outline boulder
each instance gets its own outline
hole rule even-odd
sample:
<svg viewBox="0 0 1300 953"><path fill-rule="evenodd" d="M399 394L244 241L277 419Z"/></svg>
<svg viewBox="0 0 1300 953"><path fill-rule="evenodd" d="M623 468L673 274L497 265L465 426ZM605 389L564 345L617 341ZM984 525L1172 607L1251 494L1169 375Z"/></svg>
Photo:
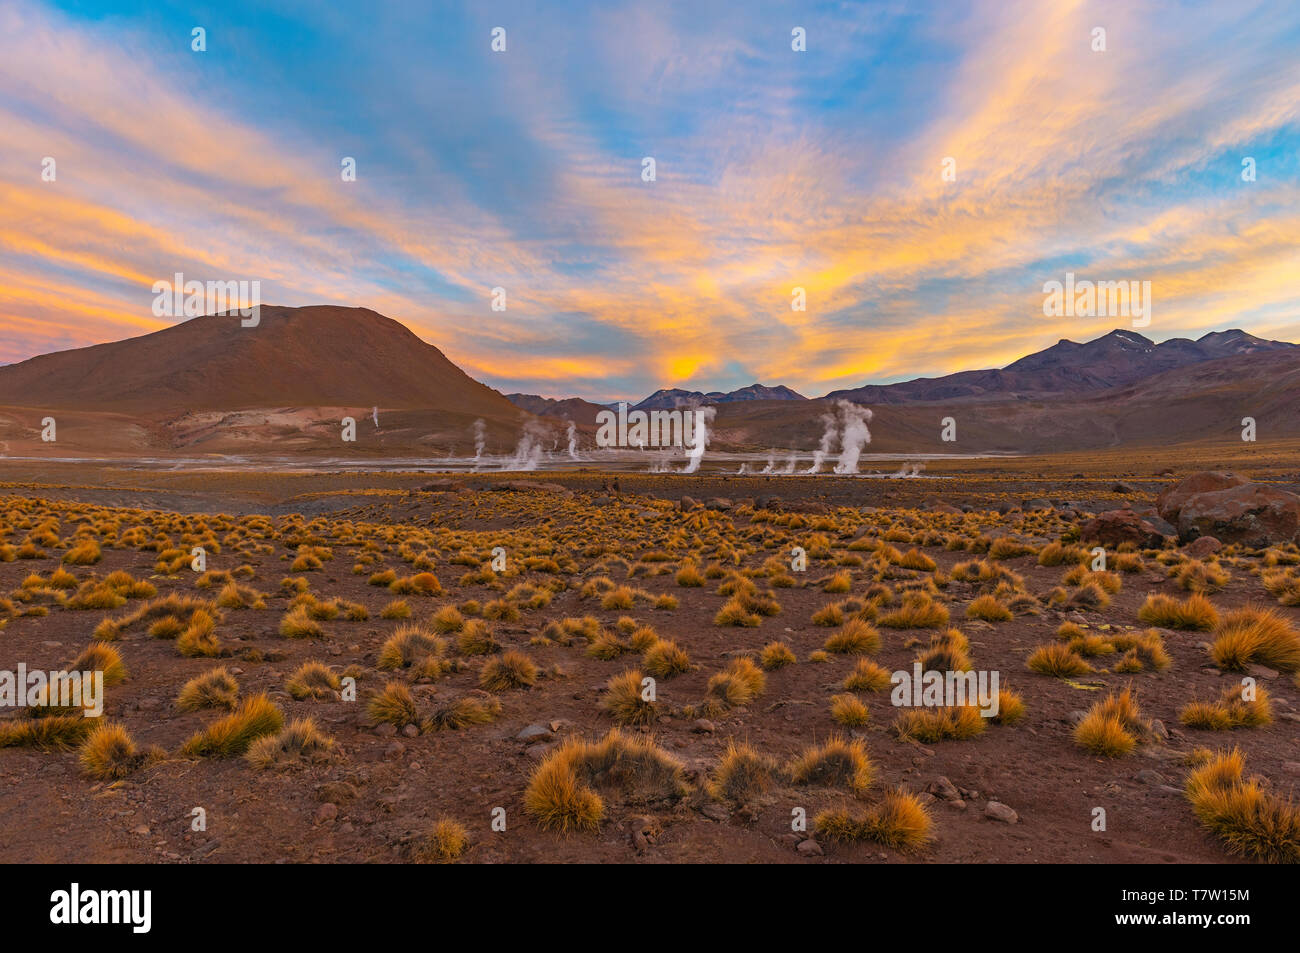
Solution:
<svg viewBox="0 0 1300 953"><path fill-rule="evenodd" d="M1183 504L1193 496L1204 493L1217 491L1243 485L1249 482L1246 478L1226 471L1202 471L1191 475L1161 491L1156 497L1156 508L1160 516L1171 523L1176 524Z"/></svg>
<svg viewBox="0 0 1300 953"><path fill-rule="evenodd" d="M1177 522L1180 538L1186 542L1205 536L1212 536L1224 543L1238 543L1254 547L1261 547L1280 542L1294 541L1300 538L1300 496L1262 484L1244 483L1215 491L1199 493L1186 499L1179 508Z"/></svg>
<svg viewBox="0 0 1300 953"><path fill-rule="evenodd" d="M1084 541L1094 541L1113 548L1123 543L1133 543L1142 547L1163 545L1163 536L1152 523L1131 510L1120 509L1103 512L1083 524L1080 529L1080 538Z"/></svg>
<svg viewBox="0 0 1300 953"><path fill-rule="evenodd" d="M1222 542L1213 536L1201 536L1183 547L1183 552L1189 556L1199 559L1217 552L1222 548Z"/></svg>
<svg viewBox="0 0 1300 953"><path fill-rule="evenodd" d="M731 499L723 497L716 497L708 500L705 504L707 509L717 511L728 511L732 509L734 505Z"/></svg>

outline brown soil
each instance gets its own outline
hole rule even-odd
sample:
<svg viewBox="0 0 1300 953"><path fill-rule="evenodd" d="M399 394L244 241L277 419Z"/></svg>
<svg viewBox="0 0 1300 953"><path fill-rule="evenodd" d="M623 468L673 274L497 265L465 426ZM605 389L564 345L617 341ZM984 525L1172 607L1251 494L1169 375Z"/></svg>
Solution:
<svg viewBox="0 0 1300 953"><path fill-rule="evenodd" d="M900 740L889 730L897 715L886 694L859 694L872 713L864 737L878 772L866 805L891 786L921 791L940 776L973 793L960 805L931 803L935 840L918 853L821 841L822 856L804 856L791 836L791 809L818 810L852 801L846 792L779 783L751 810L718 810L698 788L733 738L784 762L838 731L828 709L854 659L808 660L832 630L811 624L813 611L840 598L814 586L831 568L814 560L797 588L775 589L782 611L756 628L718 628L718 579L700 588L679 588L672 576L604 570L618 582L679 598L679 609L606 611L578 591L599 559L556 548L578 562L548 606L492 626L499 643L525 652L546 673L532 689L501 692L502 716L489 725L396 738L378 731L365 713L365 695L392 677L376 668L378 649L401 622L380 619L378 610L396 596L351 570L359 546L339 545L322 570L291 574L284 542L270 538L273 552L256 557L227 550L209 559L209 570L253 565L252 586L268 594L266 610L226 610L218 629L244 698L265 690L290 718L312 716L336 739L339 757L330 764L257 771L243 759L184 759L175 752L214 712L178 712L172 702L184 682L217 662L181 657L171 642L133 630L117 643L131 677L107 691L106 715L124 724L139 745L164 747L169 756L112 785L83 775L75 752L0 749L0 822L3 862L380 862L410 860L414 841L442 815L458 819L470 832L469 862L974 862L1181 863L1231 860L1221 844L1198 825L1180 789L1192 748L1241 746L1249 771L1284 793L1296 783L1300 690L1289 675L1267 680L1276 716L1268 726L1231 732L1196 732L1179 726L1178 711L1189 699L1209 699L1240 677L1210 668L1199 633L1161 631L1174 664L1161 673L1083 675L1074 685L1027 671L1024 658L1065 620L1138 630L1137 609L1152 591L1186 596L1150 553L1103 612L1049 608L1000 624L967 620L962 612L980 588L954 580L940 596L970 641L975 668L1001 671L1003 685L1023 695L1028 715L1015 726L991 725L979 738L922 745ZM913 508L929 493L975 509L987 527L1043 546L1089 511L1118 505L1109 479L971 472L946 485L919 481L728 481L621 475L619 495L604 494L605 474L547 474L537 479L571 486L576 493L490 491L491 480L464 478L475 489L460 493L409 493L429 477L134 474L78 468L76 481L6 469L3 508L30 505L58 516L65 542L88 506L117 508L122 527L175 519L168 513L302 513L328 527L346 519L384 546L382 565L406 575L414 571L381 536L388 529L451 528L485 553L494 534L524 529L527 539L590 540L619 548L630 561L682 531L670 565L674 572L700 525L674 506L680 496L778 497L807 504L811 488L845 528L865 519L876 525L957 526ZM692 792L676 803L631 804L607 794L605 820L597 833L546 833L523 811L523 791L540 755L515 737L527 726L558 724L552 743L572 733L599 739L613 724L598 706L607 679L639 664L639 655L599 662L575 646L529 644L549 620L591 614L610 626L623 615L651 625L689 651L695 670L658 684L662 716L652 736L688 770ZM1170 740L1115 760L1091 756L1072 742L1070 714L1129 684L1146 715L1169 726ZM46 617L13 617L0 634L0 668L62 668L85 647L104 612L53 607ZM730 659L778 639L793 648L799 663L768 674L766 692L753 704L715 719L713 732L701 732L676 710L703 698L707 679ZM369 621L326 620L324 640L285 640L276 630L290 600L278 587L285 575L306 576L315 595L364 603ZM283 688L288 675L309 659L362 668L361 701L294 701ZM405 596L420 621L444 605L497 598L517 582L546 583L549 573L523 573L500 590L456 582L471 567L448 564L446 551L433 570L447 590L439 597ZM81 579L123 568L166 593L203 594L189 569L171 578L154 572L152 551L106 547L99 565L69 568ZM1248 603L1275 605L1252 572L1256 556L1229 553L1230 584L1211 597L1220 611ZM477 690L480 658L467 658L465 670L413 688L421 708ZM872 657L888 670L909 669L925 632L882 629L883 647ZM1037 597L1059 585L1066 567L1040 567L1027 556L1003 561ZM47 558L0 563L0 592L11 593L30 572L51 573L64 550L47 545ZM740 505L707 519L736 543L763 527ZM1043 516L982 510L1014 497L1068 504ZM356 790L330 817L321 816L323 785L339 780ZM983 556L921 545L942 569ZM1012 806L1020 820L1011 826L984 816L989 799ZM1166 481L1149 476L1127 498L1143 506ZM631 833L646 817L660 832L638 850ZM790 549L784 542L743 559L748 568ZM194 807L206 810L207 832L190 831ZM507 831L490 830L491 811L506 808ZM1090 828L1095 807L1107 810L1107 831ZM868 573L853 568L855 595L872 582ZM244 659L255 648L275 661ZM1300 609L1278 608L1295 625Z"/></svg>

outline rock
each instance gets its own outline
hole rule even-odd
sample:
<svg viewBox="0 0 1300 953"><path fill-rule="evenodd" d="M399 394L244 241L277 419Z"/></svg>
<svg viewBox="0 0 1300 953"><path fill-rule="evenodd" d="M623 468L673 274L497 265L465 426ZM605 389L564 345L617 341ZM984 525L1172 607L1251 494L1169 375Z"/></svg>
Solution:
<svg viewBox="0 0 1300 953"><path fill-rule="evenodd" d="M1177 522L1180 538L1186 542L1202 536L1212 536L1225 543L1236 543L1259 548L1272 544L1300 540L1300 496L1262 484L1245 484L1213 492L1202 493L1189 498L1181 506Z"/></svg>
<svg viewBox="0 0 1300 953"><path fill-rule="evenodd" d="M1198 494L1217 491L1246 484L1247 479L1236 474L1222 471L1202 471L1191 475L1161 491L1156 497L1156 509L1162 518L1172 523L1177 523L1182 506L1187 500Z"/></svg>
<svg viewBox="0 0 1300 953"><path fill-rule="evenodd" d="M824 852L818 843L810 838L802 841L797 845L797 851L801 854L807 856L823 856Z"/></svg>
<svg viewBox="0 0 1300 953"><path fill-rule="evenodd" d="M1153 719L1150 724L1152 736L1162 742L1167 742L1169 738L1169 733L1166 727L1162 721L1158 719Z"/></svg>
<svg viewBox="0 0 1300 953"><path fill-rule="evenodd" d="M552 731L548 727L538 724L530 724L519 732L514 740L530 743L547 740L551 737Z"/></svg>
<svg viewBox="0 0 1300 953"><path fill-rule="evenodd" d="M1282 770L1290 774L1300 775L1300 762L1292 761L1287 761L1282 763Z"/></svg>
<svg viewBox="0 0 1300 953"><path fill-rule="evenodd" d="M1138 494L1139 490L1126 482L1118 481L1111 486L1111 492L1119 494L1130 495Z"/></svg>
<svg viewBox="0 0 1300 953"><path fill-rule="evenodd" d="M374 734L381 737L391 737L396 735L397 731L396 727L392 724L388 722L382 722L373 729Z"/></svg>
<svg viewBox="0 0 1300 953"><path fill-rule="evenodd" d="M399 741L395 741L386 747L383 753L384 759L390 761L399 759L403 756L405 749L404 745Z"/></svg>
<svg viewBox="0 0 1300 953"><path fill-rule="evenodd" d="M333 820L338 815L338 809L337 805L331 802L325 802L320 805L315 814L313 823L319 825Z"/></svg>
<svg viewBox="0 0 1300 953"><path fill-rule="evenodd" d="M1049 500L1042 498L1033 498L1026 501L1024 505L1026 510L1034 511L1051 510L1053 507Z"/></svg>
<svg viewBox="0 0 1300 953"><path fill-rule="evenodd" d="M409 738L413 738L418 736L420 732L418 726L414 724L407 724L402 729L402 735Z"/></svg>
<svg viewBox="0 0 1300 953"><path fill-rule="evenodd" d="M146 825L140 825L132 830L132 833L137 835L146 836L151 833L150 828Z"/></svg>
<svg viewBox="0 0 1300 953"><path fill-rule="evenodd" d="M679 509L684 512L694 510L700 508L701 504L692 497L684 495L679 502Z"/></svg>
<svg viewBox="0 0 1300 953"><path fill-rule="evenodd" d="M957 801L961 800L961 795L956 787L950 780L943 776L939 776L927 786L926 790L931 794L944 800L951 801Z"/></svg>
<svg viewBox="0 0 1300 953"><path fill-rule="evenodd" d="M1162 545L1163 540L1162 535L1152 523L1130 510L1120 510L1105 511L1080 526L1080 540L1098 542L1105 546L1117 546L1123 543L1133 543L1142 547Z"/></svg>
<svg viewBox="0 0 1300 953"><path fill-rule="evenodd" d="M716 730L715 724L710 720L701 718L694 722L692 727L694 732L710 734Z"/></svg>
<svg viewBox="0 0 1300 953"><path fill-rule="evenodd" d="M1145 784L1158 785L1168 784L1168 780L1165 776L1154 770L1150 769L1143 769L1134 774L1135 779Z"/></svg>
<svg viewBox="0 0 1300 953"><path fill-rule="evenodd" d="M716 497L708 500L705 505L707 509L717 511L728 511L732 509L734 505L732 500L722 497Z"/></svg>
<svg viewBox="0 0 1300 953"><path fill-rule="evenodd" d="M1208 535L1199 537L1183 547L1183 552L1188 556L1199 559L1217 552L1222 548L1222 543L1216 538Z"/></svg>
<svg viewBox="0 0 1300 953"><path fill-rule="evenodd" d="M1087 717L1087 712L1080 710L1071 710L1066 717L1068 722L1073 725L1077 725Z"/></svg>
<svg viewBox="0 0 1300 953"><path fill-rule="evenodd" d="M1019 818L1016 811L1001 802L991 800L986 804L984 814L991 819L1009 824L1014 824L1018 822Z"/></svg>
<svg viewBox="0 0 1300 953"><path fill-rule="evenodd" d="M779 836L778 841L784 845L791 848L797 848L797 846L803 839L800 834L792 833L787 833Z"/></svg>
<svg viewBox="0 0 1300 953"><path fill-rule="evenodd" d="M729 818L729 814L726 809L719 804L713 803L709 803L702 808L700 813L704 816L712 820L719 822L726 822Z"/></svg>
<svg viewBox="0 0 1300 953"><path fill-rule="evenodd" d="M525 749L525 754L532 759L540 761L556 747L554 743L540 743L531 745Z"/></svg>

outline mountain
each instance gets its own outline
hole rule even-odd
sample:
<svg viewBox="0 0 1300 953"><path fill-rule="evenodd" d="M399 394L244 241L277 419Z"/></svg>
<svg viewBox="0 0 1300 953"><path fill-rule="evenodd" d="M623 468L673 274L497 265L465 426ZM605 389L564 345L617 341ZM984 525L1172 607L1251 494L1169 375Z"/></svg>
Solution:
<svg viewBox="0 0 1300 953"><path fill-rule="evenodd" d="M1001 369L965 371L937 378L922 378L894 384L866 386L829 393L827 399L844 398L858 403L887 404L968 399L1041 398L1059 396L1077 396L1131 384L1164 372L1222 358L1298 349L1294 344L1260 339L1238 329L1209 333L1194 341L1178 337L1158 344L1132 330L1117 329L1084 344L1064 339L1047 349L1025 356Z"/></svg>
<svg viewBox="0 0 1300 953"><path fill-rule="evenodd" d="M680 407L750 401L781 400L786 401L805 401L806 397L783 385L769 387L756 383L731 392L711 392L707 393L677 389L661 389L633 406L636 410L671 410Z"/></svg>
<svg viewBox="0 0 1300 953"><path fill-rule="evenodd" d="M506 394L506 399L519 408L539 417L553 418L563 421L572 421L580 427L597 427L597 414L606 408L601 405L579 398L555 399L519 393Z"/></svg>
<svg viewBox="0 0 1300 953"><path fill-rule="evenodd" d="M365 308L262 306L259 326L245 328L236 314L197 317L156 332L116 342L52 353L0 368L0 405L145 413L153 415L192 411L305 406L439 410L486 417L518 418L518 410L500 393L469 377L438 349L422 340L400 323Z"/></svg>

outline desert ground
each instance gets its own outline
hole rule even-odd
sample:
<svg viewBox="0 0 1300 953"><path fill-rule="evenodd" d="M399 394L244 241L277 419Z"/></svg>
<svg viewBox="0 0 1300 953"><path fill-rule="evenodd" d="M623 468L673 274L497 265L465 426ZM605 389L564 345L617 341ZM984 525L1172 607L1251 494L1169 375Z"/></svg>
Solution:
<svg viewBox="0 0 1300 953"><path fill-rule="evenodd" d="M1229 471L1288 492L1300 488L1294 446L1205 445L1151 453L1121 451L1005 459L934 461L920 480L611 473L580 469L527 473L190 471L91 463L0 461L0 669L103 670L107 687L102 717L46 707L6 712L0 722L0 860L7 862L259 862L1212 863L1298 860L1300 825L1291 792L1300 778L1300 549L1291 541L1199 547L1170 535L1105 544L1106 569L1097 570L1085 529L1096 514L1125 509L1154 517L1158 494L1196 471ZM926 669L998 672L1002 697L994 719L960 706L914 710L892 704L889 677L921 660Z"/></svg>

